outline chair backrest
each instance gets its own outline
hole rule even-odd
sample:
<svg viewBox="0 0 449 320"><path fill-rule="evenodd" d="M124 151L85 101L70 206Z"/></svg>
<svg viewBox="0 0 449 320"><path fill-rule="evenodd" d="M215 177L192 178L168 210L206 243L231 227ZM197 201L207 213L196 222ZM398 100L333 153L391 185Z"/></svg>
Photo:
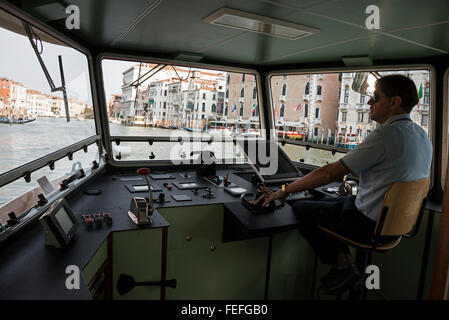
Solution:
<svg viewBox="0 0 449 320"><path fill-rule="evenodd" d="M430 178L417 179L419 180L399 182L393 183L388 189L384 197L383 203L380 215L375 230L375 234L381 223L382 213L387 206L388 209L380 234L382 236L396 236L403 235L411 231L416 222L418 216L424 199L427 195L430 183Z"/></svg>

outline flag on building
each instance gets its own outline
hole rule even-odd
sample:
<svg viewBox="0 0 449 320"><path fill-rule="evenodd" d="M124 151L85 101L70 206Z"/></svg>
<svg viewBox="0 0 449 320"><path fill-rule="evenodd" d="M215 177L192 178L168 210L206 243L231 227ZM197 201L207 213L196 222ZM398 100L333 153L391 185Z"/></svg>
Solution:
<svg viewBox="0 0 449 320"><path fill-rule="evenodd" d="M274 105L274 114L276 118L276 105Z"/></svg>
<svg viewBox="0 0 449 320"><path fill-rule="evenodd" d="M418 94L419 99L421 99L423 97L423 93L422 84L421 82Z"/></svg>
<svg viewBox="0 0 449 320"><path fill-rule="evenodd" d="M296 111L302 110L301 109L301 102L293 109Z"/></svg>
<svg viewBox="0 0 449 320"><path fill-rule="evenodd" d="M232 110L231 113L232 113L237 109L236 105L234 105Z"/></svg>
<svg viewBox="0 0 449 320"><path fill-rule="evenodd" d="M254 104L251 110L251 114L254 115L256 109L256 105Z"/></svg>

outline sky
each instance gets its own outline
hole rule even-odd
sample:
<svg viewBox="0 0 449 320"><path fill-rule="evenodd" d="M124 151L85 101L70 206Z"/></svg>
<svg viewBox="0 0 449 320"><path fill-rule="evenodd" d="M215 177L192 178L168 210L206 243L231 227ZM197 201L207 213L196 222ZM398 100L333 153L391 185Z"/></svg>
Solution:
<svg viewBox="0 0 449 320"><path fill-rule="evenodd" d="M0 51L0 77L7 78L21 83L28 89L33 89L42 92L62 97L62 92L55 92L51 93L50 86L47 80L31 45L27 37L7 30L0 27L0 42L2 45ZM87 57L82 53L72 48L64 46L52 44L47 42L42 42L43 50L41 56L51 76L55 87L59 87L61 83L58 58L58 54L62 56L63 65L66 84L68 91L68 97L92 105L92 97L88 71ZM105 82L106 101L108 102L111 94L121 94L122 76L122 72L136 63L134 62L105 61L103 70Z"/></svg>

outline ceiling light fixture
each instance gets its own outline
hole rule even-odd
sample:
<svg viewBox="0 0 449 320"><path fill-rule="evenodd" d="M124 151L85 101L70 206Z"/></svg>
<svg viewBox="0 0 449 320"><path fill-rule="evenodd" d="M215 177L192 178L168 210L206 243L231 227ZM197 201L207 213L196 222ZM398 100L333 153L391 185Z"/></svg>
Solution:
<svg viewBox="0 0 449 320"><path fill-rule="evenodd" d="M271 18L237 10L228 8L222 8L217 11L202 20L202 21L212 24L253 32L271 35L287 39L293 40L313 34L319 31L319 29L314 28L293 23Z"/></svg>

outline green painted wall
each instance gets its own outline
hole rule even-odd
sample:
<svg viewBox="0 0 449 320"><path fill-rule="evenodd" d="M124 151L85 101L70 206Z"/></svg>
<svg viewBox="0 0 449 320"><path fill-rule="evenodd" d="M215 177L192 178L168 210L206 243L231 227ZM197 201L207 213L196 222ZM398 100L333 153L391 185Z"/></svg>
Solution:
<svg viewBox="0 0 449 320"><path fill-rule="evenodd" d="M414 238L410 239L404 238L397 247L386 253L374 253L371 264L378 265L380 273L380 290L376 291L382 295L377 294L374 290L368 291L367 300L383 300L383 296L388 300L416 300L425 241L426 232L428 221L428 214L426 210L418 233ZM430 255L425 282L424 293L423 299L427 299L430 285L439 221L439 215L437 212L434 217ZM329 267L320 263L318 265L317 285L319 285L319 279L327 274ZM321 300L332 299L336 297L319 295ZM355 252L352 248L353 256L355 258Z"/></svg>
<svg viewBox="0 0 449 320"><path fill-rule="evenodd" d="M161 258L162 236L162 228L156 228L154 229L146 229L113 233L113 299L135 300L148 299L155 300L160 299L160 286L137 286L128 293L122 296L118 292L116 287L119 275L123 273L133 276L136 281L160 281L161 277Z"/></svg>
<svg viewBox="0 0 449 320"><path fill-rule="evenodd" d="M224 205L209 205L178 208L158 209L159 211L170 224L168 235L168 248L167 279L176 278L178 285L177 289L167 288L166 299L263 299L264 297L267 257L269 241L269 237L233 242L221 243L224 209Z"/></svg>
<svg viewBox="0 0 449 320"><path fill-rule="evenodd" d="M166 288L166 299L264 299L265 283L269 244L269 237L222 243L224 205L212 205L158 209L168 222L167 279L176 278L177 288ZM137 287L124 296L120 296L115 287L120 274L125 273L133 276L138 281L160 280L161 265L162 228L119 232L114 232L113 237L113 299L160 299L160 286ZM270 280L268 298L273 300L282 299L310 299L315 253L296 229L273 235ZM380 267L380 293L388 299L416 299L428 217L426 211L418 235L412 239L403 239L399 245L385 254L374 253L372 263ZM89 282L107 258L107 241L105 241L82 271L85 282ZM439 222L438 212L434 217L432 240L423 298L427 298L431 279L435 247ZM327 274L329 266L318 263L316 286L319 287L319 279ZM367 294L369 299L383 299L372 291ZM322 295L317 298L322 300L335 299L335 297Z"/></svg>
<svg viewBox="0 0 449 320"><path fill-rule="evenodd" d="M84 279L86 284L89 284L92 279L103 264L107 259L107 240L105 240L85 267L84 267L82 271L82 275Z"/></svg>
<svg viewBox="0 0 449 320"><path fill-rule="evenodd" d="M312 282L314 254L312 249L297 230L297 229L273 235L273 239L271 265L269 292L269 299L310 299L310 291L312 287Z"/></svg>

